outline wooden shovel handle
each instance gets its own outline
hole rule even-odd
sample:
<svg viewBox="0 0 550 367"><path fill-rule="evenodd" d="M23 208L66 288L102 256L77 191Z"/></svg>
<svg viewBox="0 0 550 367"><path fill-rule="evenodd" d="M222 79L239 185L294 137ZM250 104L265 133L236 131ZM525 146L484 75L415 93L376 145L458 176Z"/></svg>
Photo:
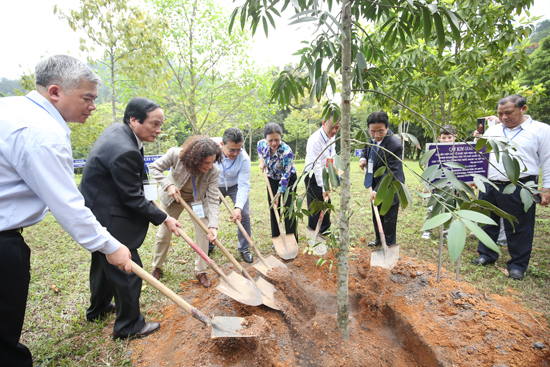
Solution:
<svg viewBox="0 0 550 367"><path fill-rule="evenodd" d="M386 251L387 246L385 238L385 236L379 213L378 208L374 203L375 202L371 202L372 204L375 215L376 218L379 231L380 239L384 251ZM372 188L369 188L369 200L372 193Z"/></svg>
<svg viewBox="0 0 550 367"><path fill-rule="evenodd" d="M175 303L182 308L189 314L203 323L208 326L212 325L213 321L206 316L198 310L189 304L175 293L160 282L147 272L134 262L130 260L131 267L133 272L139 277L161 292L163 294Z"/></svg>
<svg viewBox="0 0 550 367"><path fill-rule="evenodd" d="M267 177L267 172L264 172L264 176L266 181L267 189L271 199L271 206L273 206L273 210L275 214L280 234L287 233L283 231L283 229L280 218L278 208L275 207L274 201L274 197L269 180L268 175ZM283 236L283 240L284 242L284 238Z"/></svg>
<svg viewBox="0 0 550 367"><path fill-rule="evenodd" d="M208 264L223 280L228 281L226 276L212 259L211 260L194 241L186 234L184 230L178 227L178 231L181 237L192 247L195 252L205 260ZM154 205L161 210L166 213L166 211L160 205L157 201L153 201Z"/></svg>
<svg viewBox="0 0 550 367"><path fill-rule="evenodd" d="M252 277L248 273L223 245L221 243L217 238L214 242L216 245L222 252L231 262L240 273L247 279L251 281L256 284ZM188 204L184 201L182 197L178 193L178 198L181 204L186 210L196 223L198 223L201 228L208 234L213 234L209 229L196 214Z"/></svg>
<svg viewBox="0 0 550 367"><path fill-rule="evenodd" d="M261 254L259 250L250 237L244 228L239 220L236 220L236 223L241 232L245 237L250 246L253 248L258 257L262 263L268 270L272 269ZM231 214L233 214L233 210L223 195L220 190L218 190L221 201L222 201L229 212Z"/></svg>

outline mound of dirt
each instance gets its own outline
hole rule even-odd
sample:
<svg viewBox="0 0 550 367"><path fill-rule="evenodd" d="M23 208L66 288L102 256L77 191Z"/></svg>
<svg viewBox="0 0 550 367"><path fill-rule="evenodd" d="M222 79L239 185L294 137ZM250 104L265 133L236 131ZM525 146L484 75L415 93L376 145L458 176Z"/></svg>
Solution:
<svg viewBox="0 0 550 367"><path fill-rule="evenodd" d="M392 271L370 267L370 251L358 248L353 250L355 260L350 261L349 287L350 339L345 342L337 328L337 271L334 267L331 274L327 267L315 268L316 257L299 254L295 260L286 263L289 269L274 269L266 279L278 289L275 295L280 312L264 306L252 307L241 304L212 289L205 289L192 283L182 285L184 299L209 317L224 316L245 318L244 333L255 333L256 337L211 339L211 329L173 305L165 308L160 331L144 339L132 342L134 366L247 366L286 367L307 366L550 366L550 329L543 318L536 319L534 315L512 300L504 297L481 294L466 283L453 280L451 274L443 271L441 282L436 282L437 268L431 264L424 264L403 256ZM251 265L246 268L253 277L260 275ZM227 265L223 268L226 273L233 268ZM330 253L324 257L335 260ZM215 274L208 275L216 281Z"/></svg>

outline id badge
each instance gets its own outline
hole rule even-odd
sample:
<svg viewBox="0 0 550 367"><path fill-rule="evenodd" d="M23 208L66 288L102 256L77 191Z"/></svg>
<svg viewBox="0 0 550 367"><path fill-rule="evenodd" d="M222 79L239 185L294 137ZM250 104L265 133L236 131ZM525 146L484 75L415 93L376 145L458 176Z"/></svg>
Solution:
<svg viewBox="0 0 550 367"><path fill-rule="evenodd" d="M369 159L367 166L367 172L369 173L373 173L373 161L370 161Z"/></svg>
<svg viewBox="0 0 550 367"><path fill-rule="evenodd" d="M191 202L191 206L194 212L198 217L199 218L205 218L205 215L203 207L202 201Z"/></svg>

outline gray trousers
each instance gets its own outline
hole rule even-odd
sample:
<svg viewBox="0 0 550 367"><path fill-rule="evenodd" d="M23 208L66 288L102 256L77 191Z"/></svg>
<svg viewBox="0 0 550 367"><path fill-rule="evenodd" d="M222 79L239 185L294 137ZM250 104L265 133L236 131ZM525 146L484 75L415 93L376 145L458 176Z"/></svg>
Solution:
<svg viewBox="0 0 550 367"><path fill-rule="evenodd" d="M243 208L241 208L241 212L242 218L241 223L243 227L249 236L251 236L251 228L249 206L249 198L246 202ZM223 187L219 187L220 191L224 197L229 196L235 204L237 195L238 189L238 184L227 188ZM249 247L249 244L245 237L238 228L238 237L239 243L238 250L241 252L248 251ZM210 242L210 249L212 249L216 246Z"/></svg>

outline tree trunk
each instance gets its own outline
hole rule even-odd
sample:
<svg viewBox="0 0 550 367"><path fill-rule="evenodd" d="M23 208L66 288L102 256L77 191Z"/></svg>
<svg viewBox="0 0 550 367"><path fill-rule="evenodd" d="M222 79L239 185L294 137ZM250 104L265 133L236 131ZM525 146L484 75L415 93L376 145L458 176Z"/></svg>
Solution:
<svg viewBox="0 0 550 367"><path fill-rule="evenodd" d="M252 135L253 131L252 127L252 123L250 123L249 128L249 155L251 161L252 159Z"/></svg>
<svg viewBox="0 0 550 367"><path fill-rule="evenodd" d="M197 122L196 110L195 91L196 85L194 65L193 54L194 47L193 42L193 30L194 22L196 18L196 14L197 0L193 4L192 20L189 25L189 51L190 49L189 58L190 82L189 107L188 111L189 115L189 122L191 125L193 130L193 134L196 135L200 133Z"/></svg>
<svg viewBox="0 0 550 367"><path fill-rule="evenodd" d="M351 7L350 0L344 0L342 6L342 24L344 32L342 39L343 44L342 63L342 75L341 134L341 157L344 168L344 172L341 178L340 203L339 222L340 246L336 256L338 267L337 302L338 306L337 323L340 331L344 340L349 340L349 304L348 285L349 263L349 244L350 184L350 116L351 111L350 107L351 81Z"/></svg>
<svg viewBox="0 0 550 367"><path fill-rule="evenodd" d="M111 73L110 77L111 81L111 94L112 92L111 98L112 108L113 124L116 123L116 115L115 94L115 65L114 54L114 50L111 49L110 58L110 69Z"/></svg>

